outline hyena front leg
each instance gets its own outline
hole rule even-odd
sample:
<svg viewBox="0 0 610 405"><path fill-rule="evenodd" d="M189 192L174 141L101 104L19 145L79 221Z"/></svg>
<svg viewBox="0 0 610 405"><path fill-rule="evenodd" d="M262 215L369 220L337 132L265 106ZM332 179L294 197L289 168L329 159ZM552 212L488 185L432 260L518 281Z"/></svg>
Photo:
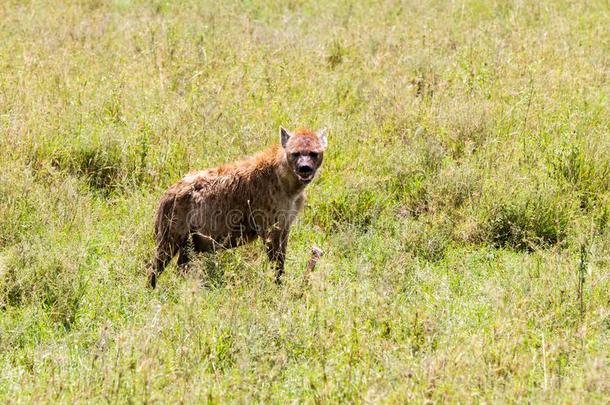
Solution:
<svg viewBox="0 0 610 405"><path fill-rule="evenodd" d="M270 232L267 238L265 238L265 243L268 257L274 268L275 272L275 281L277 284L281 284L281 278L284 272L284 267L286 252L289 229L277 229Z"/></svg>

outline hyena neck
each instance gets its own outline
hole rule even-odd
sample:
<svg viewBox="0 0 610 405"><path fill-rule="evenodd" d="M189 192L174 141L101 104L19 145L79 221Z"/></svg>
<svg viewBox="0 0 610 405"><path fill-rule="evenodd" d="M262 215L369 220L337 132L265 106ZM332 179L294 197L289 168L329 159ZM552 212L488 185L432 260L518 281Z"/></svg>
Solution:
<svg viewBox="0 0 610 405"><path fill-rule="evenodd" d="M281 189L287 194L292 197L296 197L304 192L305 185L298 181L296 176L288 165L287 163L278 167L276 171L276 175Z"/></svg>
<svg viewBox="0 0 610 405"><path fill-rule="evenodd" d="M255 194L261 193L261 189L266 189L270 186L276 189L278 193L285 195L289 198L295 198L302 193L304 189L304 185L300 183L287 162L284 149L278 145L276 145L267 150L256 155L248 163L246 171L246 175L251 185L251 191Z"/></svg>
<svg viewBox="0 0 610 405"><path fill-rule="evenodd" d="M305 185L299 181L296 175L290 167L286 158L286 154L283 148L279 147L274 147L274 174L280 190L283 190L289 197L296 197L304 192Z"/></svg>

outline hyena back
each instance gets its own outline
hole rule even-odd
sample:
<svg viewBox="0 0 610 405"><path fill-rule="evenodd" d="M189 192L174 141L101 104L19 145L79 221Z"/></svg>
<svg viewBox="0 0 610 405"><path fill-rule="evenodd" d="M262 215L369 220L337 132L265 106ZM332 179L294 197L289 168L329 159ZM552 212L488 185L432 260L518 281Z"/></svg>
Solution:
<svg viewBox="0 0 610 405"><path fill-rule="evenodd" d="M304 203L304 189L313 179L323 160L323 155L327 142L324 129L314 132L303 129L290 132L280 127L280 144L243 161L189 174L172 186L160 200L155 223L156 254L154 267L149 274L149 284L153 289L156 285L156 280L174 256L178 254L178 266L184 266L189 262L189 251L206 252L236 247L259 238L263 239L269 260L274 264L278 284L283 273L288 236L291 224Z"/></svg>

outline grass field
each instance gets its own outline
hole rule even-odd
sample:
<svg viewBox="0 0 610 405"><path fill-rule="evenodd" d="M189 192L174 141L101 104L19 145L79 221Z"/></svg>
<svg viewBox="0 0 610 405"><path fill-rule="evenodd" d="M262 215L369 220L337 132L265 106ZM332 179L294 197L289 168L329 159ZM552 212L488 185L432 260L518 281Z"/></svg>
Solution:
<svg viewBox="0 0 610 405"><path fill-rule="evenodd" d="M0 11L0 402L346 402L492 402L606 403L610 402L610 9L607 1L530 1L436 0L375 2L245 1L3 0ZM329 148L319 177L308 189L308 203L290 237L285 283L277 287L260 243L196 260L188 277L180 276L172 263L154 291L145 287L147 264L153 254L152 225L157 202L167 187L187 172L235 160L278 142L278 127L330 127ZM313 244L326 252L307 283L303 275Z"/></svg>

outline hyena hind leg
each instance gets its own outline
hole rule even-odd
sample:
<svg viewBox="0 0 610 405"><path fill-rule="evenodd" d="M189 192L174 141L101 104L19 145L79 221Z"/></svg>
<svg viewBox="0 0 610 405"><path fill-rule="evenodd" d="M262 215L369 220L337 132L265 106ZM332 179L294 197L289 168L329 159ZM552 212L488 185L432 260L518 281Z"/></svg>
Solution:
<svg viewBox="0 0 610 405"><path fill-rule="evenodd" d="M187 243L182 246L179 249L177 264L179 273L185 276L188 271L188 265L191 259L191 255L194 254L193 248L191 243Z"/></svg>

